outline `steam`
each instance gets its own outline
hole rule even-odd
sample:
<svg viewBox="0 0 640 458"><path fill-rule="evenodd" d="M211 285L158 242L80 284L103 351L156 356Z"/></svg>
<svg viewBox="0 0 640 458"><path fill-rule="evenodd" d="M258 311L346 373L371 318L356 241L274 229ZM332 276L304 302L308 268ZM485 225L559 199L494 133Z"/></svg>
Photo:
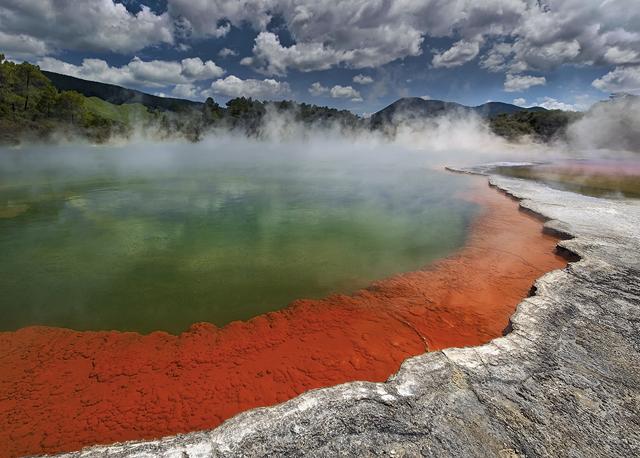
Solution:
<svg viewBox="0 0 640 458"><path fill-rule="evenodd" d="M353 156L355 151L368 151L370 156L359 157L364 161L402 150L419 154L424 164L430 167L465 165L496 161L546 161L560 158L624 154L640 151L640 98L630 96L598 104L568 128L566 139L557 140L554 144L543 144L526 137L515 143L493 133L486 119L472 112L464 111L448 111L438 116L426 118L396 114L393 124L382 129L371 129L368 120L362 119L353 125L340 119L324 119L311 123L300 122L296 105L287 110L279 110L275 104L266 104L266 114L248 130L246 126L236 127L224 123L205 129L200 125L191 138L185 135L185 125L192 122L195 126L199 113L191 115L166 113L162 121L136 120L130 133L114 132L104 146L124 147L129 152L125 163L128 168L137 160L141 163L159 164L167 161L180 162L188 157L187 152L197 151L216 156L233 155L234 150L248 151L252 154L295 154L300 157L312 154L338 161ZM57 132L43 145L28 148L47 152L41 155L44 164L56 160L56 156L44 157L54 149L73 149L74 145L86 145L87 140L80 140L71 132ZM84 162L79 156L75 166ZM340 151L346 156L340 157L335 151ZM152 149L153 155L146 154ZM175 152L182 156L174 157Z"/></svg>
<svg viewBox="0 0 640 458"><path fill-rule="evenodd" d="M573 151L581 152L586 156L602 156L623 155L631 153L640 153L640 97L627 95L618 97L610 101L594 105L581 119L570 125L567 134L568 145Z"/></svg>

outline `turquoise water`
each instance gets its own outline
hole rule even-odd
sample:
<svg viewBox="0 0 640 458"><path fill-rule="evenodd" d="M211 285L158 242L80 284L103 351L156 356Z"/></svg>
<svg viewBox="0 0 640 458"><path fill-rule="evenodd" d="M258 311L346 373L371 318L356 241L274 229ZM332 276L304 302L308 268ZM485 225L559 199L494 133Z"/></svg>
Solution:
<svg viewBox="0 0 640 458"><path fill-rule="evenodd" d="M429 170L422 156L400 151L355 151L352 146L336 154L301 154L294 148L280 153L277 146L228 144L216 147L178 145L108 148L40 148L0 151L0 329L11 330L34 324L60 326L83 330L184 331L193 322L206 321L221 325L283 307L296 298L319 298L331 293L349 293L394 273L415 270L461 246L476 207L454 196L470 184L467 178Z"/></svg>

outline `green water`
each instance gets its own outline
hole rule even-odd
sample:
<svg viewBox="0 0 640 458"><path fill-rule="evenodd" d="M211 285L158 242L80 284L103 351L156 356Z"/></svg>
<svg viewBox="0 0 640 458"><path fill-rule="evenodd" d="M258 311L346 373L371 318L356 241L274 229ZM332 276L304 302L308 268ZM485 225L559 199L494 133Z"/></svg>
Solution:
<svg viewBox="0 0 640 458"><path fill-rule="evenodd" d="M319 298L334 292L348 293L395 273L414 270L460 246L476 207L453 196L469 184L466 178L429 170L420 158L398 152L368 162L365 151L349 160L273 154L256 146L246 155L205 151L179 152L192 146L174 145L175 151L132 151L122 148L77 148L72 151L0 151L0 280L0 329L11 330L34 324L59 326L82 330L185 331L193 322L206 321L221 325L283 307L296 298Z"/></svg>

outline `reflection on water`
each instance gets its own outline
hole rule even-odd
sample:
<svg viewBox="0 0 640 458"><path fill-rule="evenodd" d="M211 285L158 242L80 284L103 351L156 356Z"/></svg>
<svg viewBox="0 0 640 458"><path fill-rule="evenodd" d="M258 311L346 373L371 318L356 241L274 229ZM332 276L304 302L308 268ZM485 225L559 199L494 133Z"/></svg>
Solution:
<svg viewBox="0 0 640 458"><path fill-rule="evenodd" d="M528 166L503 166L496 169L497 173L513 177L537 180L553 187L596 197L617 198L640 198L640 160L568 160Z"/></svg>
<svg viewBox="0 0 640 458"><path fill-rule="evenodd" d="M320 297L335 292L349 293L379 278L420 267L460 246L476 207L453 196L468 185L469 179L428 170L419 158L399 151L369 161L355 152L349 162L326 156L281 155L266 151L230 152L187 151L191 146L174 145L178 151L141 152L115 148L75 149L71 152L24 150L4 153L0 165L0 298L1 328L7 331L35 323L80 329L165 330L178 333L197 321L209 321L221 325L279 308L299 297Z"/></svg>

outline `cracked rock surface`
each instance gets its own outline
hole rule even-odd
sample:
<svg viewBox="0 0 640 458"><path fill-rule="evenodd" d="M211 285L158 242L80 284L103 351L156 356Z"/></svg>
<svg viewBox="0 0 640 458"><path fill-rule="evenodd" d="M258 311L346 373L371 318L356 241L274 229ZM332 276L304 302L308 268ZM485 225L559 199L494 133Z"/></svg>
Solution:
<svg viewBox="0 0 640 458"><path fill-rule="evenodd" d="M67 457L105 457L306 456L467 456L476 457L559 456L640 456L640 200L601 200L557 190L529 181L490 175L490 183L521 200L521 206L548 219L545 229L567 236L558 246L580 257L580 261L542 276L535 284L535 295L524 300L511 319L511 333L482 346L443 350L407 359L397 374L384 383L356 382L309 392L281 405L244 412L213 430L154 440L95 447L63 455ZM481 173L487 170L480 168L463 171Z"/></svg>

